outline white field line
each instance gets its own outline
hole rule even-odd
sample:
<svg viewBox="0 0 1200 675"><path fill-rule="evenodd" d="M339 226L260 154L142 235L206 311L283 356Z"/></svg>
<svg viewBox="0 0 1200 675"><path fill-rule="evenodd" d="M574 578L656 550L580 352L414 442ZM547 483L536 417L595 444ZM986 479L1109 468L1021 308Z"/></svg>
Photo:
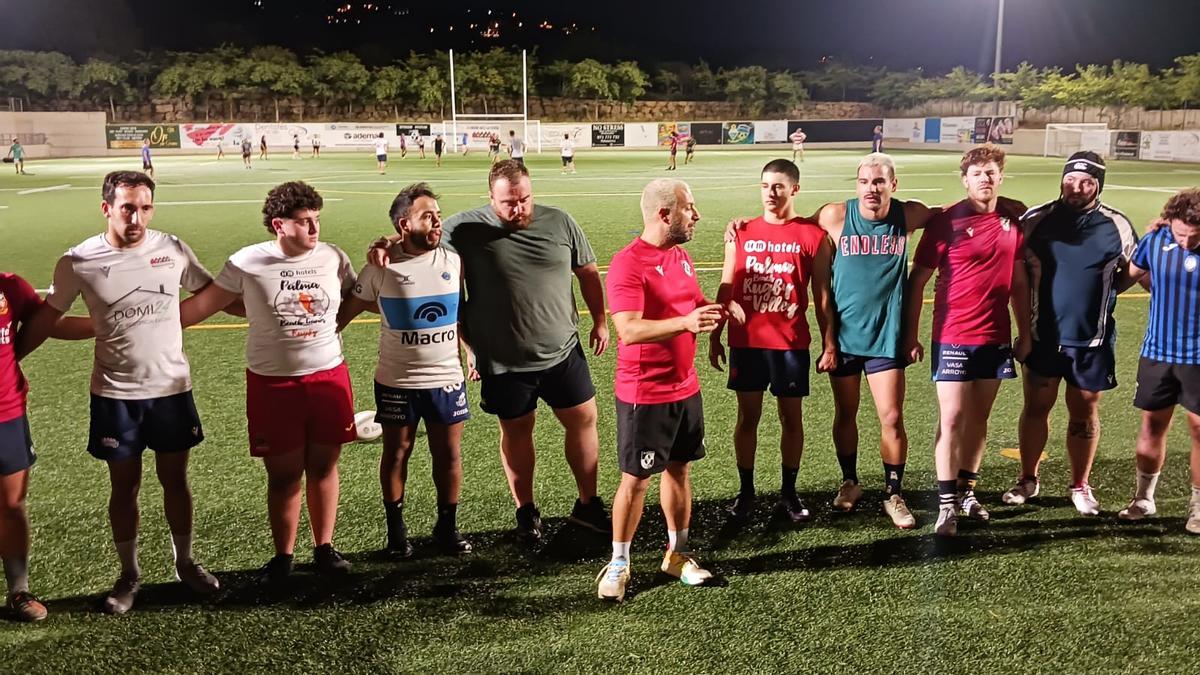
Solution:
<svg viewBox="0 0 1200 675"><path fill-rule="evenodd" d="M245 199L243 200L204 200L182 201L159 201L155 202L155 206L198 205L213 205L236 204L262 204L263 199ZM331 202L344 200L340 198L329 198L324 200Z"/></svg>
<svg viewBox="0 0 1200 675"><path fill-rule="evenodd" d="M62 184L60 185L37 188L26 189L17 192L18 195L25 195L37 193L55 191L69 189L73 186L69 184Z"/></svg>
<svg viewBox="0 0 1200 675"><path fill-rule="evenodd" d="M1142 191L1171 194L1173 194L1192 186L1174 187L1152 186L1131 186L1115 184L1106 184L1105 187L1110 189L1125 190Z"/></svg>

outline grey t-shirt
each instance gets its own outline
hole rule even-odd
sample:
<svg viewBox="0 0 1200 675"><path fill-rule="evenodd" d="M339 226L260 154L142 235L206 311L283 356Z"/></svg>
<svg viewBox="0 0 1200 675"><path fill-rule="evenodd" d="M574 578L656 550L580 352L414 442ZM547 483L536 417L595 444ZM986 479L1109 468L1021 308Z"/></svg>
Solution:
<svg viewBox="0 0 1200 675"><path fill-rule="evenodd" d="M578 314L572 284L573 269L597 262L594 253L579 225L564 210L535 204L531 226L523 230L506 228L489 205L454 215L443 223L443 244L460 254L467 297L459 312L466 337L477 355L477 367L482 374L496 375L511 372L526 372L546 369L564 360L578 343Z"/></svg>

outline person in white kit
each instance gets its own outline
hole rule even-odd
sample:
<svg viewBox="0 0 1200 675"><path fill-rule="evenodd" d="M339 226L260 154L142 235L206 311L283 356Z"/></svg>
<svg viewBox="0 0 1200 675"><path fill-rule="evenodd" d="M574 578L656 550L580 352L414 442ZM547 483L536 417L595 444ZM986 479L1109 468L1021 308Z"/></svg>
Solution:
<svg viewBox="0 0 1200 675"><path fill-rule="evenodd" d="M138 497L142 473L142 454L147 447L155 451L156 475L163 488L164 511L171 532L177 577L195 592L207 594L219 591L219 581L192 559L193 505L187 478L188 452L205 438L193 398L189 364L183 351L179 295L180 287L194 293L211 286L212 277L185 243L173 235L148 228L154 213L154 181L142 172L116 171L104 176L101 210L107 220L107 230L78 244L58 260L46 302L28 325L27 351L40 344L81 294L88 308L95 337L95 353L92 377L88 453L107 463L111 486L108 515L121 567L120 575L101 607L110 614L128 613L140 589L140 568L137 556L139 521Z"/></svg>
<svg viewBox="0 0 1200 675"><path fill-rule="evenodd" d="M574 162L574 144L570 139L569 134L564 134L561 144L562 174L576 173Z"/></svg>
<svg viewBox="0 0 1200 675"><path fill-rule="evenodd" d="M251 456L262 457L267 474L268 516L276 555L261 570L267 582L280 582L291 574L303 482L314 545L314 561L319 572L332 575L348 572L351 564L332 546L339 492L338 460L342 444L356 439L352 391L336 323L338 310L355 283L356 276L344 251L319 239L322 198L311 186L299 181L284 183L270 190L263 207L263 224L276 238L243 248L232 255L213 284L181 304L181 318L185 326L197 323L241 297L250 323L246 341L247 417Z"/></svg>
<svg viewBox="0 0 1200 675"><path fill-rule="evenodd" d="M424 420L432 458L433 478L437 494L437 520L433 532L434 544L444 552L455 554L470 553L471 545L457 529L456 519L462 475L461 460L461 434L470 412L459 345L458 312L462 281L460 256L440 245L443 232L437 196L426 183L417 183L401 190L390 205L389 217L401 239L392 246L386 268L368 264L361 271L353 293L343 305L337 320L341 329L365 310L382 314L378 364L374 381L376 417L384 429L380 476L387 528L387 551L404 559L412 554L403 515L408 460L414 447L419 423Z"/></svg>
<svg viewBox="0 0 1200 675"><path fill-rule="evenodd" d="M387 156L389 145L384 133L381 131L374 145L378 169L381 175L386 173Z"/></svg>
<svg viewBox="0 0 1200 675"><path fill-rule="evenodd" d="M509 155L511 159L517 162L524 167L525 143L521 137L516 136L515 130L509 130Z"/></svg>

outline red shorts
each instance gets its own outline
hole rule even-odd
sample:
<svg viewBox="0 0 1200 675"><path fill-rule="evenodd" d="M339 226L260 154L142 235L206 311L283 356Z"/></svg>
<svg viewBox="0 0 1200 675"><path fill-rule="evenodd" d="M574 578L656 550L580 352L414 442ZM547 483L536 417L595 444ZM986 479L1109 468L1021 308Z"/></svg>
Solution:
<svg viewBox="0 0 1200 675"><path fill-rule="evenodd" d="M257 457L282 454L303 448L310 443L338 445L355 440L357 436L354 420L353 395L347 366L344 362L332 368L301 376L266 376L247 371L247 415L251 456Z"/></svg>

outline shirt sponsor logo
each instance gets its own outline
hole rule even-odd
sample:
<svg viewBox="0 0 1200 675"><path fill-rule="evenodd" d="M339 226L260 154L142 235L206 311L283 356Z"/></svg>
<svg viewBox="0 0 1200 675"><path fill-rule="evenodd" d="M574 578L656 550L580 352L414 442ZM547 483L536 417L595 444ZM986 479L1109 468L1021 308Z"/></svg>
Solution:
<svg viewBox="0 0 1200 675"><path fill-rule="evenodd" d="M763 252L780 253L804 253L801 244L797 242L770 242L762 240L747 240L743 245L743 250L748 253L759 253Z"/></svg>
<svg viewBox="0 0 1200 675"><path fill-rule="evenodd" d="M331 305L330 298L318 282L296 281L280 281L280 289L272 302L281 327L307 326L313 324L323 324Z"/></svg>
<svg viewBox="0 0 1200 675"><path fill-rule="evenodd" d="M150 258L149 264L153 268L174 268L175 264L174 260L169 256L159 256Z"/></svg>
<svg viewBox="0 0 1200 675"><path fill-rule="evenodd" d="M289 278L309 276L313 276L319 274L320 270L316 268L308 268L304 269L288 269L280 270L280 278Z"/></svg>
<svg viewBox="0 0 1200 675"><path fill-rule="evenodd" d="M426 345L447 343L456 340L457 334L455 328L443 331L435 332L401 331L399 334L401 344L406 345L424 346Z"/></svg>
<svg viewBox="0 0 1200 675"><path fill-rule="evenodd" d="M886 255L893 256L906 254L906 236L888 235L847 235L839 238L839 251L842 256L875 255Z"/></svg>

